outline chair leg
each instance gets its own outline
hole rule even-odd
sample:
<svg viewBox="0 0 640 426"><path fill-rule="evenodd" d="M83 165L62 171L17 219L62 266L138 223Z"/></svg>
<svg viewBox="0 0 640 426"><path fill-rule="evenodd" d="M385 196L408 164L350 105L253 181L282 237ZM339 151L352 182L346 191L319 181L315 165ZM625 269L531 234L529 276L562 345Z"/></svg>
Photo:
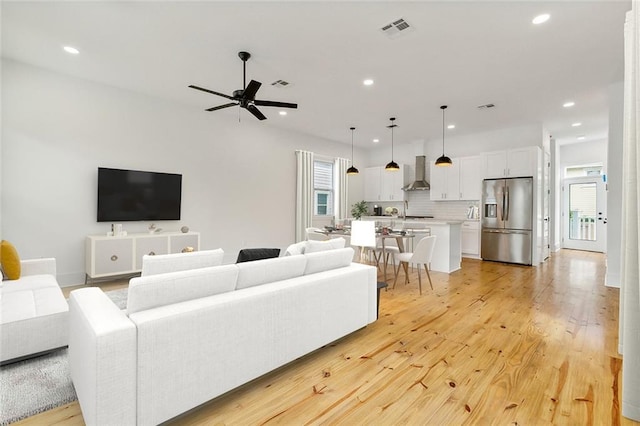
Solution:
<svg viewBox="0 0 640 426"><path fill-rule="evenodd" d="M409 284L409 266L408 262L404 262L403 265L403 266L405 273L405 286L408 282Z"/></svg>
<svg viewBox="0 0 640 426"><path fill-rule="evenodd" d="M424 264L424 267L427 274L427 278L428 277L431 288L433 291L433 287L432 282L430 276L429 270L426 264Z"/></svg>
<svg viewBox="0 0 640 426"><path fill-rule="evenodd" d="M420 295L422 294L421 277L420 268L417 268L419 283L419 287Z"/></svg>
<svg viewBox="0 0 640 426"><path fill-rule="evenodd" d="M395 276L395 277L393 285L393 289L395 289L396 284L399 273L400 267L401 266L403 262L400 262L397 269L396 270L394 266Z"/></svg>

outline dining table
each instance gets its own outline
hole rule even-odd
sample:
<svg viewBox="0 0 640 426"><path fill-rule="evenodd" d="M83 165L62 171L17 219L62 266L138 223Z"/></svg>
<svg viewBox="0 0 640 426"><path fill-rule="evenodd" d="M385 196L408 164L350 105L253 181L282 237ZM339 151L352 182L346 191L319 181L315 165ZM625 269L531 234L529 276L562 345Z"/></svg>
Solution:
<svg viewBox="0 0 640 426"><path fill-rule="evenodd" d="M399 252L401 253L405 252L405 247L404 240L414 238L415 234L404 231L384 231L376 232L376 239L380 238L382 250L383 268L384 280L387 281L387 267L386 256L387 252L386 247L385 240L393 238L396 242ZM350 233L348 229L325 229L318 232L331 237L329 238L344 236L350 236Z"/></svg>

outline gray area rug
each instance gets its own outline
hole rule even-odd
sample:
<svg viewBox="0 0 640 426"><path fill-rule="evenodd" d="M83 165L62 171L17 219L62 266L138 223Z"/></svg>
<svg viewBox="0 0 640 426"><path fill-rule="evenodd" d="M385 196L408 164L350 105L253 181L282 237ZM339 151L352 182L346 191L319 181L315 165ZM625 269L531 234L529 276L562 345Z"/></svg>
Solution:
<svg viewBox="0 0 640 426"><path fill-rule="evenodd" d="M0 425L4 426L73 401L77 399L70 376L68 362L67 349L65 348L40 356L0 367ZM126 308L127 288L106 292L106 293L120 309Z"/></svg>

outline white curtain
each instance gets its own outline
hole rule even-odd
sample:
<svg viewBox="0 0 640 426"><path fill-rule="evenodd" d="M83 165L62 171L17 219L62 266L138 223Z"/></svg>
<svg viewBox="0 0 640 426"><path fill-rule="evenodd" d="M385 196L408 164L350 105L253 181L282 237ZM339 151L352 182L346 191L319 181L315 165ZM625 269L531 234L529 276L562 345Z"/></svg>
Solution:
<svg viewBox="0 0 640 426"><path fill-rule="evenodd" d="M314 156L312 152L297 150L296 155L297 166L296 171L297 175L296 180L296 213L295 234L296 242L304 241L306 238L306 228L311 227L313 218L313 196L314 190L313 186Z"/></svg>
<svg viewBox="0 0 640 426"><path fill-rule="evenodd" d="M640 61L639 57L640 43L640 9L638 2L633 0L631 11L627 13L625 27L625 57L624 102L623 163L622 247L621 286L620 333L623 358L622 415L640 422L640 347L640 231L639 227L640 193L640 146L640 130L638 126L640 119L640 90L638 82L640 78Z"/></svg>
<svg viewBox="0 0 640 426"><path fill-rule="evenodd" d="M342 158L336 158L335 160L334 173L337 191L337 195L335 198L335 210L334 210L336 219L344 219L348 217L348 207L347 203L348 197L348 181L346 172L349 166L349 162L350 160Z"/></svg>

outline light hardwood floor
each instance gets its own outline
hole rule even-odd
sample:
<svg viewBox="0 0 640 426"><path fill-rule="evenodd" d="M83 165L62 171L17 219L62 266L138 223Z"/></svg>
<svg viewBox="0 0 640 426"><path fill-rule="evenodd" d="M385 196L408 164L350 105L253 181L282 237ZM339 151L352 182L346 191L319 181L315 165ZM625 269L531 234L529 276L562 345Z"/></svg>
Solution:
<svg viewBox="0 0 640 426"><path fill-rule="evenodd" d="M381 292L380 317L377 322L188 413L172 422L181 425L336 424L415 425L506 424L614 425L637 424L619 415L622 359L617 353L618 305L619 290L604 287L605 259L602 254L563 250L539 267L526 267L464 259L462 270L449 275L432 271L434 292L423 282L423 296L418 295L416 270L407 286L400 277L397 289ZM48 425L83 425L78 403L72 403L26 420L21 424ZM260 348L255 348L255 356L260 356ZM111 288L124 285L116 282Z"/></svg>

